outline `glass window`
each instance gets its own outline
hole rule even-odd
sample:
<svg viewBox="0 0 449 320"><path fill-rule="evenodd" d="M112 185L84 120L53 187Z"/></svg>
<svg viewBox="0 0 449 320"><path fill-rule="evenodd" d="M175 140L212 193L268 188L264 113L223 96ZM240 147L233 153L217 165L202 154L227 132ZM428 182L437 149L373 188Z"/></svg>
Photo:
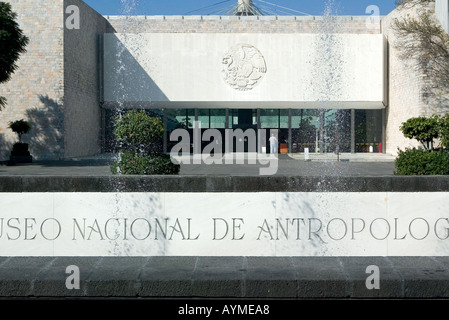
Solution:
<svg viewBox="0 0 449 320"><path fill-rule="evenodd" d="M355 140L356 152L382 152L382 110L355 110Z"/></svg>
<svg viewBox="0 0 449 320"><path fill-rule="evenodd" d="M257 110L255 109L230 109L228 110L229 114L228 116L229 122L229 128L234 128L232 129L241 128L245 130L250 127L254 125L257 125Z"/></svg>
<svg viewBox="0 0 449 320"><path fill-rule="evenodd" d="M332 110L326 110L324 113L324 128L323 132L324 136L323 139L326 148L326 152L336 152L337 150L340 152L350 152L351 148L351 111L346 109L337 110L336 108Z"/></svg>
<svg viewBox="0 0 449 320"><path fill-rule="evenodd" d="M318 135L320 126L319 115L319 110L311 109L294 109L291 111L292 115L291 123L292 127L292 152L304 152L307 147L310 152L317 152L318 140Z"/></svg>
<svg viewBox="0 0 449 320"><path fill-rule="evenodd" d="M189 129L193 129L194 125L195 117L195 109L187 109L186 112L186 124Z"/></svg>
<svg viewBox="0 0 449 320"><path fill-rule="evenodd" d="M256 126L258 125L257 113L257 109L253 109L252 112L252 124Z"/></svg>
<svg viewBox="0 0 449 320"><path fill-rule="evenodd" d="M235 109L229 109L228 112L228 128L231 129L233 128L233 126L238 124L238 117L237 110Z"/></svg>
<svg viewBox="0 0 449 320"><path fill-rule="evenodd" d="M289 109L280 109L280 113L279 118L280 128L283 129L287 129L289 128L288 124L289 114Z"/></svg>
<svg viewBox="0 0 449 320"><path fill-rule="evenodd" d="M220 129L224 129L225 128L226 116L226 110L224 109L211 109L210 112L210 128Z"/></svg>
<svg viewBox="0 0 449 320"><path fill-rule="evenodd" d="M167 119L167 130L170 131L174 130L178 128L187 128L187 109L166 109Z"/></svg>
<svg viewBox="0 0 449 320"><path fill-rule="evenodd" d="M279 127L279 109L262 109L260 110L260 114L261 128L264 129L278 129Z"/></svg>
<svg viewBox="0 0 449 320"><path fill-rule="evenodd" d="M208 109L199 109L198 112L198 120L201 124L201 128L203 129L207 129L210 128L210 110Z"/></svg>
<svg viewBox="0 0 449 320"><path fill-rule="evenodd" d="M301 123L304 124L305 122L308 124L317 128L319 127L319 114L318 110L302 109L293 109L292 112L292 119L291 123L293 129L298 129L301 127Z"/></svg>

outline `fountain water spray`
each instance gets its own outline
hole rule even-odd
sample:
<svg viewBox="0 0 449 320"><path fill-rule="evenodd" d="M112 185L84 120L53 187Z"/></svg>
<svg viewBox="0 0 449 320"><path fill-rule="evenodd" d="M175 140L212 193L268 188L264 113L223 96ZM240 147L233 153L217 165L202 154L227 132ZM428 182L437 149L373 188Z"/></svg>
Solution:
<svg viewBox="0 0 449 320"><path fill-rule="evenodd" d="M314 44L315 48L316 56L312 57L313 72L314 74L312 88L315 92L319 106L319 121L318 144L320 153L327 153L328 149L328 144L332 142L336 145L336 150L338 153L338 134L333 137L329 137L329 133L326 129L326 110L329 109L331 101L339 101L341 94L343 82L342 80L343 68L343 63L342 54L343 46L341 38L339 35L343 30L342 20L337 17L335 0L328 0L325 5L325 9L321 18L316 25L314 32L316 35ZM337 122L334 126L338 127Z"/></svg>

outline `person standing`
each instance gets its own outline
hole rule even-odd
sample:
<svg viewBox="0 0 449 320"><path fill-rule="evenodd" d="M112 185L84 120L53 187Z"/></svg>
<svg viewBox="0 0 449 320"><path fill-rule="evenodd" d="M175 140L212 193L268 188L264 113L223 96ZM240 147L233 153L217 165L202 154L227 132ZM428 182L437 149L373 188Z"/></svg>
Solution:
<svg viewBox="0 0 449 320"><path fill-rule="evenodd" d="M270 145L270 153L273 154L277 154L278 152L278 141L274 134L273 133L269 139Z"/></svg>

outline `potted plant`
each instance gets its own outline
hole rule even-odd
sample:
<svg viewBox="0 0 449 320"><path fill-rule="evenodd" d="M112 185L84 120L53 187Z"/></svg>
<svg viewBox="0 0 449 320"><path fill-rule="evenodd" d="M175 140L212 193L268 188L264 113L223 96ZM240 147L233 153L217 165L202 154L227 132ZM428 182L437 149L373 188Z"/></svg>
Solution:
<svg viewBox="0 0 449 320"><path fill-rule="evenodd" d="M22 142L22 135L28 133L31 129L31 125L26 121L22 119L9 123L9 127L13 132L17 133L19 138L19 142L15 143L11 152L10 160L10 164L23 163L32 163L32 157L28 149L29 145Z"/></svg>

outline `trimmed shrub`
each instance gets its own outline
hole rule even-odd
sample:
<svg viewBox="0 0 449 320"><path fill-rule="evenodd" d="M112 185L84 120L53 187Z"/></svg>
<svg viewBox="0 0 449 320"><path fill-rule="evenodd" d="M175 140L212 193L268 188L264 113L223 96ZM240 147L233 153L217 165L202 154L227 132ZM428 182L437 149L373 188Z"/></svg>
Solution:
<svg viewBox="0 0 449 320"><path fill-rule="evenodd" d="M114 174L137 175L174 175L179 173L181 165L172 163L170 156L165 154L146 156L130 152L125 152L121 154L121 158L119 161L115 161L111 167L111 172Z"/></svg>
<svg viewBox="0 0 449 320"><path fill-rule="evenodd" d="M122 143L122 152L120 161L115 161L111 167L112 174L139 175L174 175L179 173L181 165L173 163L170 156L162 153L162 142L164 130L162 122L159 118L155 118L150 116L144 111L131 110L117 120L115 133L118 141Z"/></svg>
<svg viewBox="0 0 449 320"><path fill-rule="evenodd" d="M161 148L164 130L162 122L159 118L155 118L150 116L144 111L131 110L121 117L117 119L115 133L118 141L121 142L124 150L130 151L144 155L156 154L161 152Z"/></svg>
<svg viewBox="0 0 449 320"><path fill-rule="evenodd" d="M443 149L430 152L422 148L407 149L404 151L400 151L395 161L395 175L449 175L449 151Z"/></svg>
<svg viewBox="0 0 449 320"><path fill-rule="evenodd" d="M403 133L405 137L418 140L427 150L433 149L433 143L434 139L438 138L440 134L439 129L440 131L439 116L433 116L428 118L426 117L417 117L409 119L401 125L400 129Z"/></svg>

